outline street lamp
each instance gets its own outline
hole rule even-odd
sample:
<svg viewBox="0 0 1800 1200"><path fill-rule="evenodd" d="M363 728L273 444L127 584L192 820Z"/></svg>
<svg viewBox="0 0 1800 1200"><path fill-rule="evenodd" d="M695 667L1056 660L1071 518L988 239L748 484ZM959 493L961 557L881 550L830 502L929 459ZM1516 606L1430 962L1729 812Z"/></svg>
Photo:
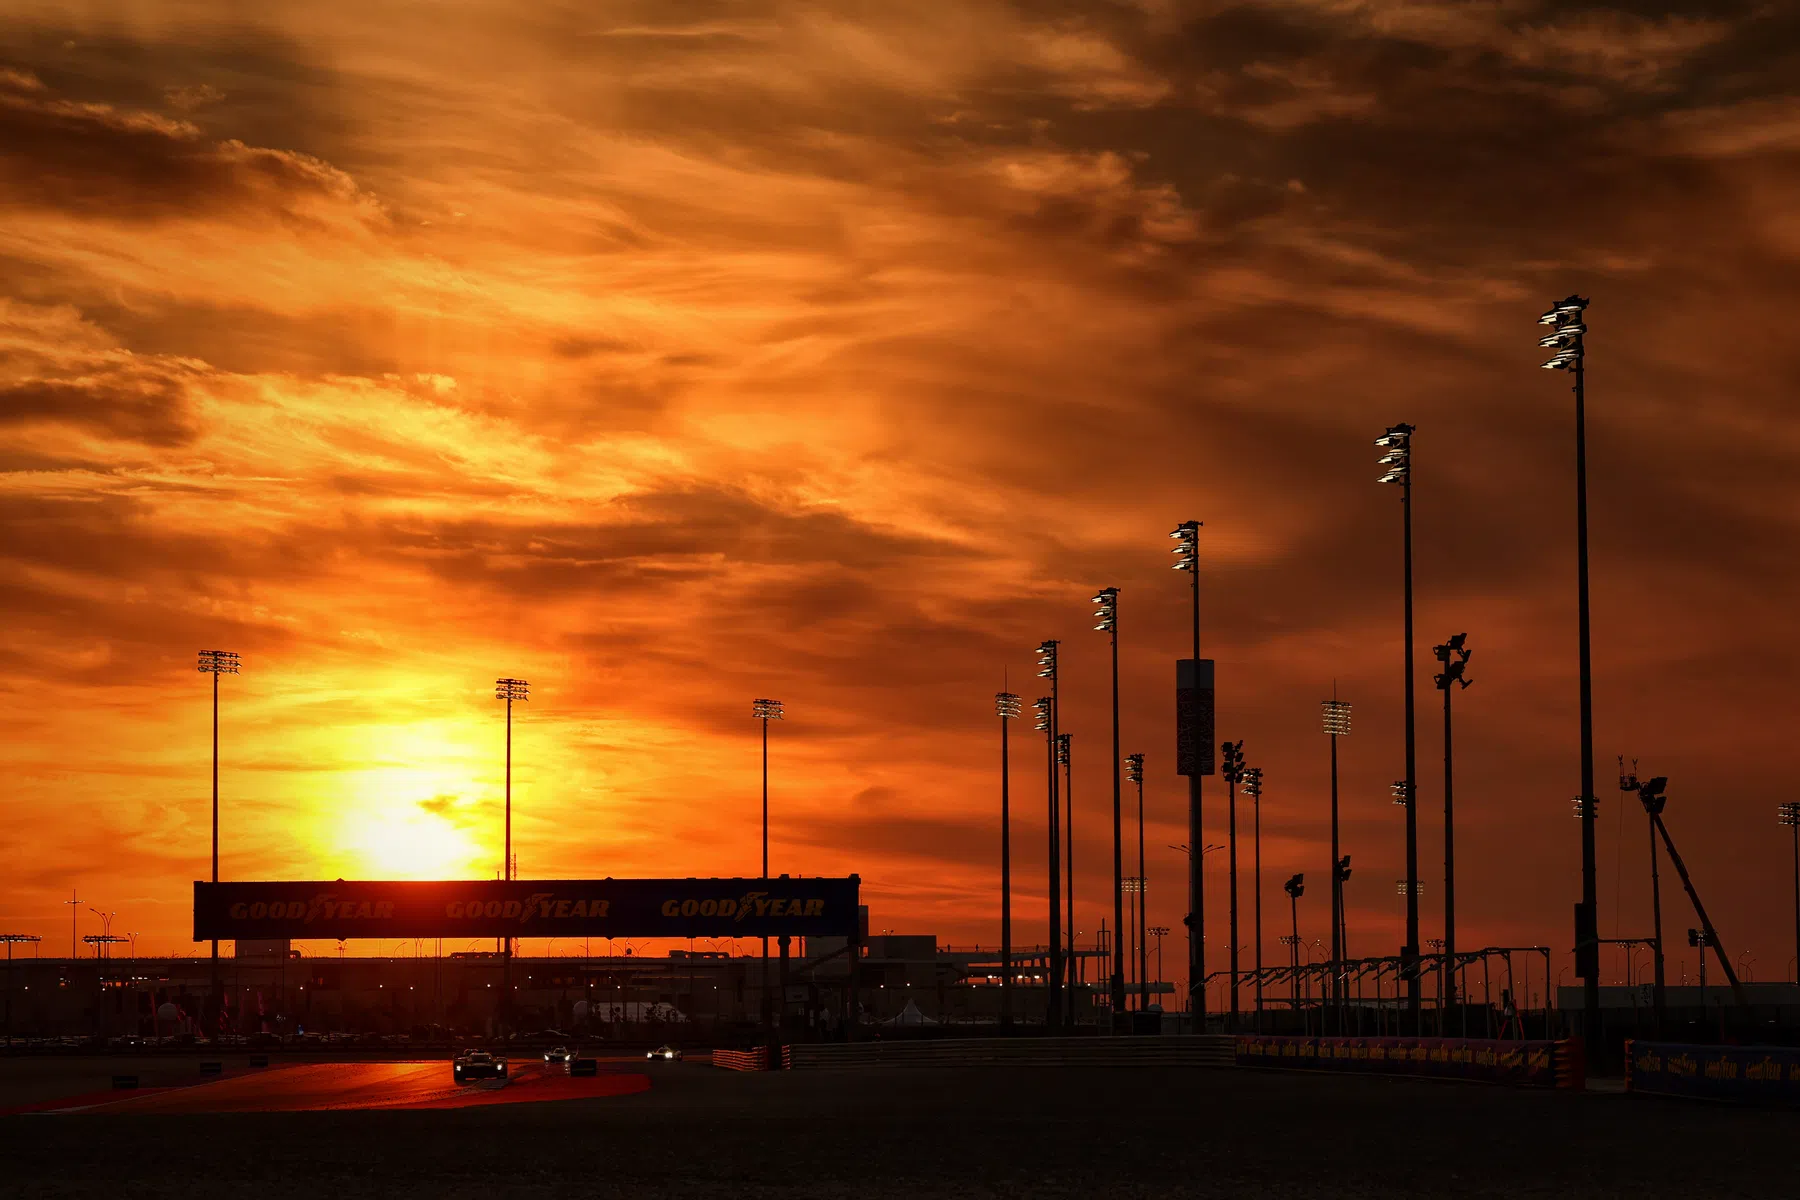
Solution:
<svg viewBox="0 0 1800 1200"><path fill-rule="evenodd" d="M1189 928L1189 976L1190 1004L1198 1004L1195 1032L1204 1032L1205 1019L1204 888L1202 882L1203 863L1190 860L1188 887L1188 912L1183 921ZM1195 519L1181 522L1168 536L1178 543L1171 551L1177 557L1172 569L1188 573L1191 586L1192 658L1196 674L1200 668L1200 605L1198 559L1198 536L1203 524ZM1202 774L1196 769L1188 774L1188 831L1190 844L1200 844L1204 839L1202 804ZM1210 735L1202 735L1201 743L1210 742Z"/></svg>
<svg viewBox="0 0 1800 1200"><path fill-rule="evenodd" d="M1012 998L1010 861L1010 804L1009 741L1008 722L1021 716L1021 696L1004 691L995 695L996 710L1001 726L1001 811L1002 822L1001 871L1001 953L1002 976L1001 1027L1010 1031L1013 1021Z"/></svg>
<svg viewBox="0 0 1800 1200"><path fill-rule="evenodd" d="M1443 693L1444 737L1444 847L1445 895L1444 938L1446 956L1453 957L1455 953L1455 898L1453 796L1452 685L1466 689L1472 682L1464 673L1472 652L1466 645L1467 633L1459 633L1451 636L1447 643L1434 647L1434 655L1443 667L1434 677L1435 686ZM1451 977L1445 981L1445 994L1450 1004L1455 1004L1455 980Z"/></svg>
<svg viewBox="0 0 1800 1200"><path fill-rule="evenodd" d="M1540 347L1554 351L1542 368L1572 372L1575 409L1577 518L1578 627L1581 782L1582 901L1577 911L1576 933L1577 975L1583 979L1585 1036L1597 1036L1600 1019L1597 913L1597 885L1592 706L1584 370L1587 299L1572 294L1540 315L1539 324L1552 329L1540 339Z"/></svg>
<svg viewBox="0 0 1800 1200"><path fill-rule="evenodd" d="M1236 1031L1239 1015L1239 940L1237 862L1237 843L1235 805L1238 785L1243 777L1245 768L1241 739L1235 743L1228 741L1221 743L1220 771L1228 785L1228 806L1229 948L1230 991L1229 996L1230 1029Z"/></svg>
<svg viewBox="0 0 1800 1200"><path fill-rule="evenodd" d="M1322 702L1322 726L1330 741L1331 799L1331 874L1332 998L1334 1005L1341 999L1340 965L1343 953L1343 931L1342 864L1339 851L1339 798L1338 739L1351 733L1351 703L1334 699ZM1414 807L1408 804L1409 822Z"/></svg>
<svg viewBox="0 0 1800 1200"><path fill-rule="evenodd" d="M1260 797L1262 793L1262 769L1254 767L1245 767L1242 773L1242 784L1245 794L1252 798L1253 806L1253 918L1256 977L1255 1002L1257 1030L1260 1034L1263 1003L1263 936L1261 918L1260 851Z"/></svg>
<svg viewBox="0 0 1800 1200"><path fill-rule="evenodd" d="M1135 753L1127 756L1125 761L1127 776L1136 786L1138 806L1138 872L1139 890L1137 922L1138 946L1139 1011L1147 1009L1149 1002L1147 971L1147 888L1144 831L1144 766L1145 756L1141 753Z"/></svg>
<svg viewBox="0 0 1800 1200"><path fill-rule="evenodd" d="M1059 816L1057 806L1057 741L1054 729L1055 699L1049 695L1034 701L1036 731L1044 733L1046 738L1049 810L1048 815L1048 929L1049 977L1046 983L1046 1029L1056 1029L1061 1022L1060 985L1062 965L1062 949L1060 921L1059 838ZM1054 647L1051 643L1052 673L1054 669Z"/></svg>
<svg viewBox="0 0 1800 1200"><path fill-rule="evenodd" d="M1800 983L1800 802L1783 802L1778 807L1779 823L1792 829L1793 835L1794 890L1796 954L1796 981Z"/></svg>
<svg viewBox="0 0 1800 1200"><path fill-rule="evenodd" d="M1093 615L1099 620L1093 629L1108 633L1111 651L1113 799L1113 832L1114 940L1110 989L1112 1012L1117 1014L1125 1010L1124 967L1121 955L1126 940L1116 935L1123 929L1124 899L1123 895L1121 746L1118 670L1119 656L1117 619L1118 587L1104 587L1091 600L1097 607Z"/></svg>
<svg viewBox="0 0 1800 1200"><path fill-rule="evenodd" d="M762 755L761 783L762 789L761 877L765 881L769 875L768 850L769 807L768 798L768 730L770 721L784 719L784 708L781 700L758 698L753 700L753 718L761 721ZM772 1023L773 1015L769 986L769 963L768 940L766 933L761 939L761 986L764 1024Z"/></svg>
<svg viewBox="0 0 1800 1200"><path fill-rule="evenodd" d="M219 877L219 675L240 673L240 657L237 653L215 649L198 651L197 671L213 677L211 859L211 882L218 883ZM215 1006L219 999L218 939L211 941L211 1000Z"/></svg>
<svg viewBox="0 0 1800 1200"><path fill-rule="evenodd" d="M1406 803L1405 808L1406 878L1417 881L1417 807L1409 802L1416 794L1416 730L1413 614L1414 604L1411 487L1411 439L1416 427L1402 423L1388 428L1375 444L1385 451L1378 463L1386 469L1378 482L1399 485L1403 518L1404 664L1404 727ZM1416 899L1409 897L1406 916L1406 937L1401 953L1403 964L1402 973L1408 976L1408 1011L1417 1033L1421 995L1417 969L1412 969L1416 963L1419 943L1419 920Z"/></svg>
<svg viewBox="0 0 1800 1200"><path fill-rule="evenodd" d="M1056 769L1060 740L1059 640L1047 639L1037 647L1038 676L1049 680L1051 686L1047 727L1051 756L1049 775L1049 835L1050 867L1049 874L1050 940L1052 948L1050 959L1051 978L1048 987L1050 1026L1055 1027L1063 1017L1064 973L1072 971L1072 958L1065 956L1063 938L1067 937L1071 951L1073 935L1072 796L1060 789ZM1066 899L1059 887L1059 877L1064 875L1058 859L1067 853ZM1072 1027L1074 1012L1071 990L1067 1017ZM1066 818L1067 824L1066 840L1061 824Z"/></svg>

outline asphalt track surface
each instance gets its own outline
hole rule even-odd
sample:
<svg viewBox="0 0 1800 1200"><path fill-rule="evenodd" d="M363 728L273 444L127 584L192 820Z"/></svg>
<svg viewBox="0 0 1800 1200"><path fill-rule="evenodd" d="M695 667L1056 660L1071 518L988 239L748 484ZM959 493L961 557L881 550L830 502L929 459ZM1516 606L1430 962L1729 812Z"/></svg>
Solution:
<svg viewBox="0 0 1800 1200"><path fill-rule="evenodd" d="M1612 1095L1520 1091L1482 1085L1218 1069L1124 1068L895 1069L738 1075L698 1064L616 1064L617 1077L648 1075L647 1091L545 1102L486 1103L452 1109L177 1112L138 1107L173 1092L79 1114L0 1117L0 1193L36 1197L299 1197L350 1200L379 1197L630 1197L636 1200L789 1197L1216 1197L1779 1197L1799 1194L1800 1116ZM419 1097L440 1086L407 1070L368 1073L369 1064L334 1064L357 1068L329 1086L308 1073L269 1069L244 1096L292 1085L316 1094ZM185 1090L228 1095L232 1079Z"/></svg>

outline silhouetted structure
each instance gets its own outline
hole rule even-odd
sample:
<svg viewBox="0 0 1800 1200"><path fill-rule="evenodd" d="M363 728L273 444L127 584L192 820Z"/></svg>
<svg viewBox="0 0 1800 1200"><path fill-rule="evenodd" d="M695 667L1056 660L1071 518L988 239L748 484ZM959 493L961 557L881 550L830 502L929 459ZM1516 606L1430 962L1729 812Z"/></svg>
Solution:
<svg viewBox="0 0 1800 1200"><path fill-rule="evenodd" d="M1444 740L1444 858L1445 883L1444 952L1453 958L1456 952L1455 928L1454 814L1453 801L1452 686L1457 685L1465 689L1473 682L1463 674L1472 652L1466 646L1466 632L1452 635L1447 643L1434 647L1434 655L1442 665L1442 670L1434 676L1434 684L1443 694ZM1454 975L1446 983L1445 1001L1454 1003ZM1416 911L1416 899L1408 907Z"/></svg>

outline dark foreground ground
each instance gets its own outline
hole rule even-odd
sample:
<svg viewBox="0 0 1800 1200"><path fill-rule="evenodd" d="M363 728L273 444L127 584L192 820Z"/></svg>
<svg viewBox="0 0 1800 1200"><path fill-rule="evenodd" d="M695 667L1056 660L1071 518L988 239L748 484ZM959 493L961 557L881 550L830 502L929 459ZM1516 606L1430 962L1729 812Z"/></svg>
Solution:
<svg viewBox="0 0 1800 1200"><path fill-rule="evenodd" d="M36 1197L305 1197L309 1200L526 1197L731 1197L1084 1197L1239 1196L1774 1197L1800 1194L1800 1114L1715 1108L1628 1096L1514 1091L1484 1086L1218 1070L1081 1068L887 1069L742 1075L688 1063L649 1070L655 1086L641 1095L448 1111L18 1116L0 1118L0 1194Z"/></svg>

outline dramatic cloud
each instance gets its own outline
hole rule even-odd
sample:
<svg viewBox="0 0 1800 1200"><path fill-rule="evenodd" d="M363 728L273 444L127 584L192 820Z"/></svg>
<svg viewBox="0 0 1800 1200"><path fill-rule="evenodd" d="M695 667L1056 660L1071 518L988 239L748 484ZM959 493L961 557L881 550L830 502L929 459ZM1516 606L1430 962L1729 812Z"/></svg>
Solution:
<svg viewBox="0 0 1800 1200"><path fill-rule="evenodd" d="M1220 671L1220 724L1266 770L1265 881L1325 869L1325 763L1316 705L1335 688L1358 706L1343 760L1353 946L1398 944L1402 822L1387 793L1401 766L1397 496L1375 484L1373 436L1398 419L1417 423L1421 820L1426 912L1439 906L1438 721L1429 646L1465 629L1477 651L1458 711L1460 941L1567 947L1576 884L1572 425L1566 378L1537 371L1537 312L1570 290L1593 297L1589 396L1604 929L1628 935L1644 923L1640 832L1606 786L1615 752L1673 778L1671 820L1716 917L1772 978L1789 954L1768 902L1783 867L1767 836L1782 783L1777 689L1800 665L1790 640L1800 449L1788 386L1800 364L1784 318L1800 295L1800 22L1778 7L1353 0L1126 4L441 6L415 14L333 1L238 10L174 0L120 14L27 3L0 25L0 688L16 867L0 895L7 926L54 934L63 887L112 891L155 950L183 947L183 887L206 868L211 702L194 650L238 649L245 673L220 681L226 874L490 874L498 864L502 735L493 677L529 677L533 698L514 710L516 841L524 874L741 873L755 868L759 813L753 696L784 698L790 718L770 734L774 869L862 874L882 926L992 940L998 851L995 690L1031 690L1030 646L1065 639L1064 726L1075 733L1078 927L1091 931L1107 905L1112 777L1106 654L1083 603L1098 585L1121 586L1124 748L1148 753L1150 914L1180 922L1186 789L1172 773L1172 659L1185 650L1187 599L1163 535L1184 517L1204 518L1203 626ZM1042 743L1013 727L1020 939L1042 922ZM1212 782L1204 838L1222 839L1224 791Z"/></svg>

